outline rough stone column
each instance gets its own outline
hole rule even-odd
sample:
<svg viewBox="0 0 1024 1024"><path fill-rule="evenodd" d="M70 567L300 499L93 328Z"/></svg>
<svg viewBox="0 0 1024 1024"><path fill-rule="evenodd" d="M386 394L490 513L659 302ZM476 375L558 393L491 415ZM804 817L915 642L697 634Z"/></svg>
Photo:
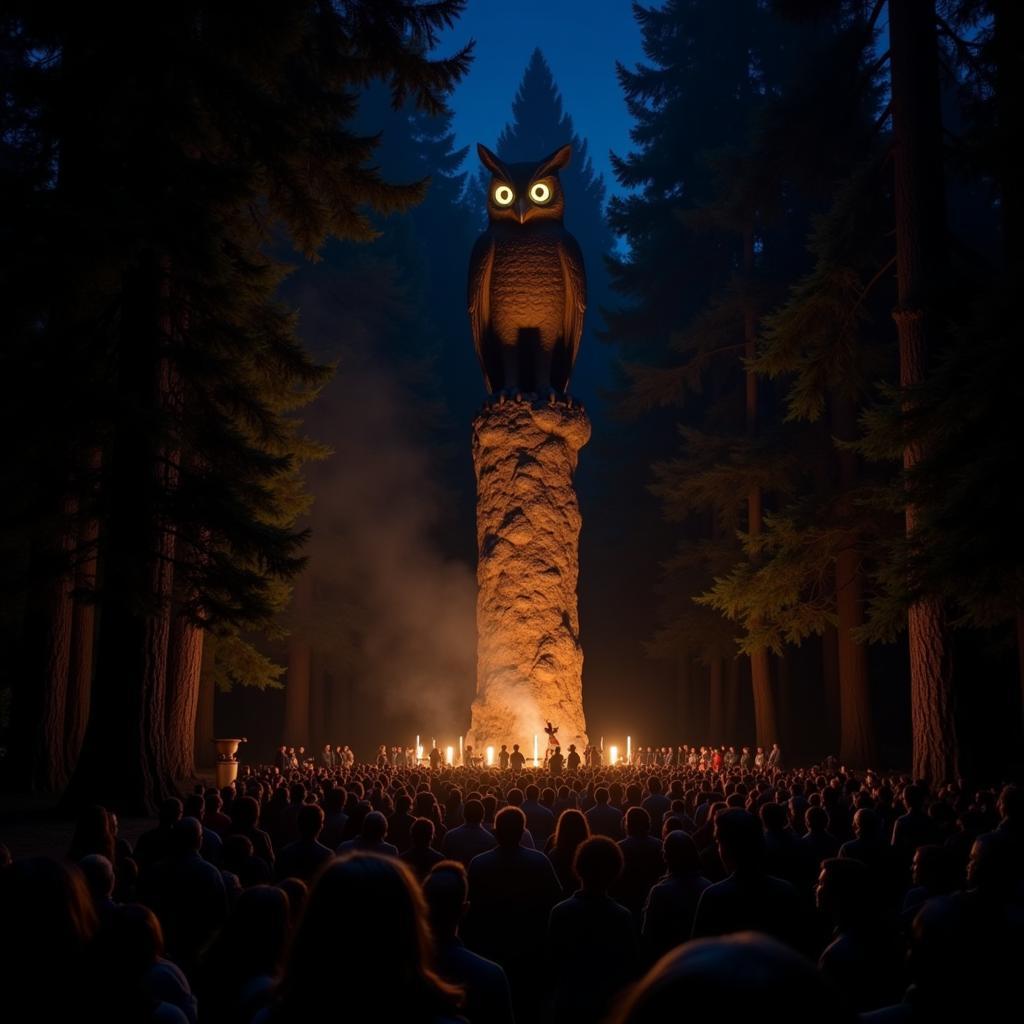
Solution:
<svg viewBox="0 0 1024 1024"><path fill-rule="evenodd" d="M590 423L581 407L568 405L511 401L486 407L474 421L473 454L477 485L478 585L478 678L468 742L482 755L486 746L518 743L529 760L535 735L539 735L541 757L547 741L542 729L549 719L556 727L564 755L572 742L582 754L587 741L582 701L582 664L577 603L578 547L581 518L572 478L579 451L590 437Z"/></svg>

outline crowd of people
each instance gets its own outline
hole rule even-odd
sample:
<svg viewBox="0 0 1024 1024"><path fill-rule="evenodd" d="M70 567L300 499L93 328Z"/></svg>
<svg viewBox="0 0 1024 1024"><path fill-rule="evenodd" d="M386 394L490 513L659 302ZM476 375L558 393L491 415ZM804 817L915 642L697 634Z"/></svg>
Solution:
<svg viewBox="0 0 1024 1024"><path fill-rule="evenodd" d="M934 1021L983 1017L1012 1002L1024 926L1024 812L1018 787L972 789L961 783L933 787L897 774L731 763L687 760L671 765L506 767L290 763L254 767L232 787L204 788L162 804L157 824L131 845L119 834L116 816L97 806L80 815L66 858L26 857L12 861L0 844L0 951L5 1019L142 1021L172 1024L275 1024L327 1016L425 1022L662 1022L704 1012L723 1022L776 1014L788 1021Z"/></svg>

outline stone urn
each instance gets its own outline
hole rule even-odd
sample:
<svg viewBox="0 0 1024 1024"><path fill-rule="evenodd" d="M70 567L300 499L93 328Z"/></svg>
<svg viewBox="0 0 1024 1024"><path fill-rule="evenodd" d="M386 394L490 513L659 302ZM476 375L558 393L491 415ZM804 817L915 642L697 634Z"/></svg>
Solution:
<svg viewBox="0 0 1024 1024"><path fill-rule="evenodd" d="M239 763L237 755L240 744L248 741L244 738L213 739L217 751L216 770L217 784L218 788L223 788L235 782L237 778Z"/></svg>

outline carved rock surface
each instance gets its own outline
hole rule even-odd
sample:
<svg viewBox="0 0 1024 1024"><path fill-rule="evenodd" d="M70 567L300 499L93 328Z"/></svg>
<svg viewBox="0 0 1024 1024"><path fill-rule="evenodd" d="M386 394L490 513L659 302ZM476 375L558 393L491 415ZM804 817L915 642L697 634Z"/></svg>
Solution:
<svg viewBox="0 0 1024 1024"><path fill-rule="evenodd" d="M477 614L478 640L477 694L472 707L472 725L466 741L482 754L486 746L519 743L528 760L533 756L533 736L539 736L541 757L548 742L543 730L548 719L559 729L557 737L564 754L574 742L581 754L587 742L582 700L582 663L577 604L578 548L581 518L572 478L579 452L590 436L590 423L581 407L513 401L487 406L474 422L473 454L477 485L478 587Z"/></svg>

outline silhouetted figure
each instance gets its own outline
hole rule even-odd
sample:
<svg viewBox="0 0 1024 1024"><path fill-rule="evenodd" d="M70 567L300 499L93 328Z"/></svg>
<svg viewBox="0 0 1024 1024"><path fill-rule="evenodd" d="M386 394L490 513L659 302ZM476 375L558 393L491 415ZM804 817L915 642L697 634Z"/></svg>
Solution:
<svg viewBox="0 0 1024 1024"><path fill-rule="evenodd" d="M368 995L382 1020L414 1019L419 1024L456 1024L460 989L442 980L431 967L434 953L426 906L416 880L407 867L395 858L354 853L326 866L311 888L307 906L292 942L275 1002L269 1011L256 1016L256 1024L281 1021L290 1024L309 1024L324 1017L325 1009L346 1000L352 1014L356 1013Z"/></svg>
<svg viewBox="0 0 1024 1024"><path fill-rule="evenodd" d="M115 838L109 813L102 806L95 805L83 808L77 819L75 829L68 852L68 860L78 862L88 855L93 854L105 857L112 865L116 862ZM178 808L180 817L180 802Z"/></svg>
<svg viewBox="0 0 1024 1024"><path fill-rule="evenodd" d="M513 772L521 772L525 765L525 757L520 750L519 744L514 744L512 752L509 759L509 766Z"/></svg>
<svg viewBox="0 0 1024 1024"><path fill-rule="evenodd" d="M507 745L502 744L498 755L499 763L499 767L502 772L509 768L510 760L510 755L507 749Z"/></svg>
<svg viewBox="0 0 1024 1024"><path fill-rule="evenodd" d="M114 867L106 857L98 854L91 854L82 858L78 864L90 893L99 926L104 927L109 924L114 910L117 905L113 898L115 883Z"/></svg>
<svg viewBox="0 0 1024 1024"><path fill-rule="evenodd" d="M410 830L410 848L400 855L400 859L413 871L419 881L425 878L433 866L444 859L443 855L431 846L434 839L434 825L428 818L417 818L413 823Z"/></svg>
<svg viewBox="0 0 1024 1024"><path fill-rule="evenodd" d="M774 936L800 949L806 941L803 905L795 888L788 882L768 875L764 868L764 840L759 819L744 811L732 809L718 814L715 820L716 848L730 876L706 889L701 896L694 921L693 938L753 930Z"/></svg>
<svg viewBox="0 0 1024 1024"><path fill-rule="evenodd" d="M139 865L140 871L166 857L170 852L174 827L183 815L183 803L176 798L169 798L160 805L157 827L143 833L136 842L134 850L134 858ZM90 850L84 852L104 852L100 850Z"/></svg>
<svg viewBox="0 0 1024 1024"><path fill-rule="evenodd" d="M527 1020L535 1011L541 979L537 971L536 948L542 940L549 911L562 893L551 862L542 853L523 848L520 843L525 827L525 817L519 808L506 807L497 814L495 821L496 848L474 858L469 867L470 909L466 924L466 938L471 949L503 966L510 980L517 1017Z"/></svg>
<svg viewBox="0 0 1024 1024"><path fill-rule="evenodd" d="M90 895L80 869L45 857L19 858L0 870L0 975L3 979L4 1011L20 1007L30 1008L30 1019L41 1022L100 1018L101 1008L91 949L98 925Z"/></svg>
<svg viewBox="0 0 1024 1024"><path fill-rule="evenodd" d="M665 837L663 853L666 875L651 888L642 915L642 942L648 960L652 961L690 938L697 906L701 895L712 883L700 874L698 851L690 835L682 831L672 831Z"/></svg>
<svg viewBox="0 0 1024 1024"><path fill-rule="evenodd" d="M371 811L363 818L361 831L358 836L341 844L337 850L337 854L356 853L370 853L387 856L398 857L398 850L394 845L386 841L388 826L387 820L383 813L378 811Z"/></svg>
<svg viewBox="0 0 1024 1024"><path fill-rule="evenodd" d="M641 925L641 912L650 889L662 874L663 868L662 846L660 840L651 835L651 819L644 807L630 807L625 816L626 836L618 845L623 857L624 869L614 891L615 896L632 914L637 934Z"/></svg>
<svg viewBox="0 0 1024 1024"><path fill-rule="evenodd" d="M260 817L260 808L256 798L249 796L236 798L232 806L232 824L231 833L247 836L252 845L253 855L263 860L270 874L274 871L274 851L270 836L259 827Z"/></svg>
<svg viewBox="0 0 1024 1024"><path fill-rule="evenodd" d="M433 866L423 885L423 891L428 907L431 925L436 944L436 968L442 977L464 989L466 998L461 1012L472 1022L486 1022L496 1024L512 1024L513 1018L510 990L507 977L501 966L466 949L458 934L458 928L468 909L468 878L464 867L459 862L444 860Z"/></svg>
<svg viewBox="0 0 1024 1024"><path fill-rule="evenodd" d="M539 787L533 783L526 787L524 800L521 805L521 809L526 816L528 830L533 838L536 848L543 849L549 837L554 832L555 822L553 813L539 801L540 793Z"/></svg>
<svg viewBox="0 0 1024 1024"><path fill-rule="evenodd" d="M832 858L822 863L816 890L817 907L830 918L834 928L833 939L819 958L819 970L842 993L851 1007L858 1011L876 1009L897 1000L903 990L902 970L905 951L892 930L888 916L881 911L876 893L872 890L870 873L867 867L857 860Z"/></svg>
<svg viewBox="0 0 1024 1024"><path fill-rule="evenodd" d="M498 843L493 834L483 827L484 807L481 801L473 799L465 801L464 810L464 823L448 831L441 842L441 851L444 857L458 861L467 867L474 857L495 847Z"/></svg>
<svg viewBox="0 0 1024 1024"><path fill-rule="evenodd" d="M581 759L574 743L569 745L569 752L566 761L566 767L569 772L575 772L579 770L581 765Z"/></svg>
<svg viewBox="0 0 1024 1024"><path fill-rule="evenodd" d="M555 980L550 1005L552 1019L567 1022L587 1022L599 1019L618 992L636 976L638 957L633 922L628 910L609 896L609 891L622 873L623 861L619 847L607 837L595 836L584 841L577 849L574 868L582 886L575 894L552 909L547 928L547 960L549 973Z"/></svg>
<svg viewBox="0 0 1024 1024"><path fill-rule="evenodd" d="M786 946L766 936L743 931L731 937L690 942L665 955L639 983L610 1019L611 1024L660 1024L681 1019L722 1022L726 1024L773 1019L776 1014L788 1024L854 1024L855 1018L808 961ZM685 1018L681 1017L680 1008L685 1008Z"/></svg>
<svg viewBox="0 0 1024 1024"><path fill-rule="evenodd" d="M611 795L606 787L600 787L595 790L594 795L595 805L586 811L586 818L592 835L603 835L616 840L623 838L622 811L608 803Z"/></svg>
<svg viewBox="0 0 1024 1024"><path fill-rule="evenodd" d="M805 848L807 857L809 861L816 865L820 865L821 861L838 855L840 845L839 841L829 830L829 814L822 806L809 806L805 812L806 833L800 838L800 842Z"/></svg>
<svg viewBox="0 0 1024 1024"><path fill-rule="evenodd" d="M193 818L183 818L174 828L171 851L167 857L144 871L140 877L139 888L141 900L155 911L160 922L169 957L191 977L200 951L221 926L227 915L227 896L220 870L203 860L199 853L202 837L201 825Z"/></svg>
<svg viewBox="0 0 1024 1024"><path fill-rule="evenodd" d="M553 842L548 854L560 883L563 897L567 898L575 892L578 882L574 870L575 855L580 844L590 837L590 832L586 817L578 810L569 809L562 812L558 820Z"/></svg>
<svg viewBox="0 0 1024 1024"><path fill-rule="evenodd" d="M241 895L221 930L201 956L197 974L196 988L204 1021L214 1021L220 1024L247 1024L259 1010L268 1004L279 977L290 925L290 899L281 888L259 885L249 889Z"/></svg>
<svg viewBox="0 0 1024 1024"><path fill-rule="evenodd" d="M905 873L899 853L887 843L881 829L881 824L874 810L862 807L855 814L853 820L854 838L840 846L839 858L853 858L865 864L869 870L873 887L879 894L886 909L896 911L905 889Z"/></svg>
<svg viewBox="0 0 1024 1024"><path fill-rule="evenodd" d="M334 856L333 850L318 840L323 828L324 814L320 806L307 804L302 807L297 818L298 839L281 850L275 865L277 878L296 877L308 883L323 864Z"/></svg>

